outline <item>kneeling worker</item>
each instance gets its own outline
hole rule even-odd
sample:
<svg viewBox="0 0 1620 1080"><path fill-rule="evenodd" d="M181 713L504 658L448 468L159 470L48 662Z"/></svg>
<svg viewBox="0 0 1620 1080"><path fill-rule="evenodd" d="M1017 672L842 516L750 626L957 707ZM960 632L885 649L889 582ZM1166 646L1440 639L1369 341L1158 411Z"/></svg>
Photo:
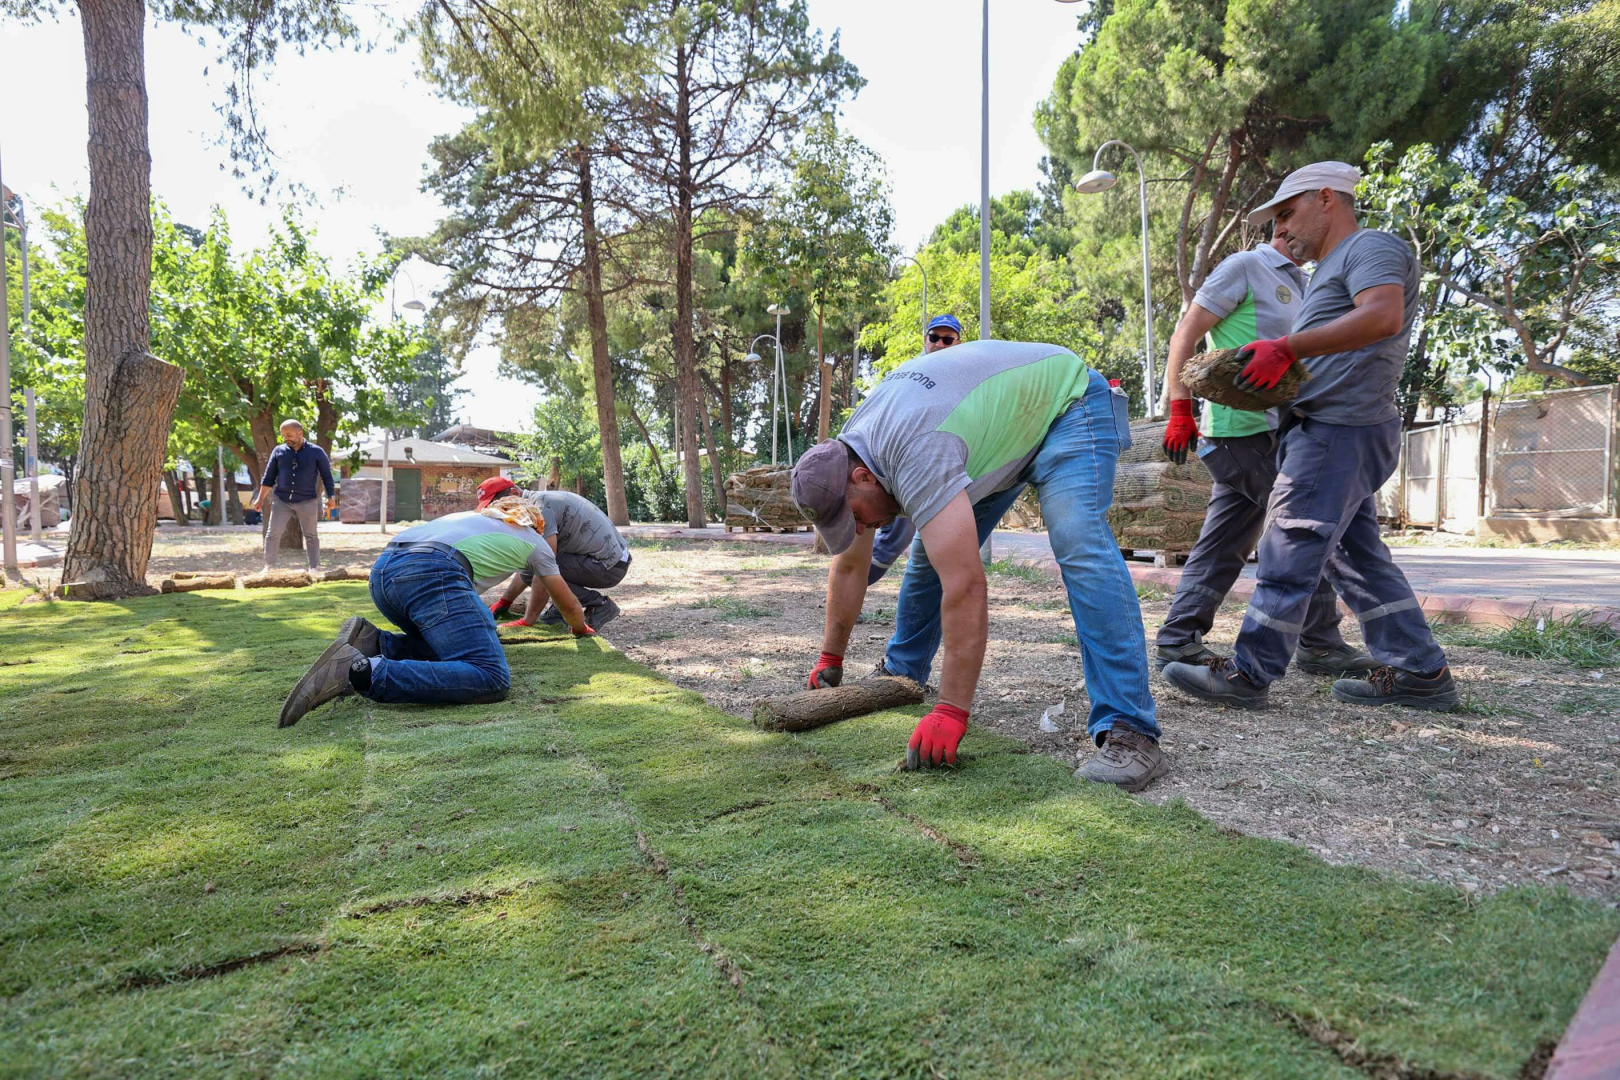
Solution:
<svg viewBox="0 0 1620 1080"><path fill-rule="evenodd" d="M1214 479L1207 513L1198 541L1186 560L1170 610L1157 635L1155 661L1161 670L1171 662L1198 663L1222 659L1201 640L1260 537L1277 472L1277 413L1244 411L1211 402L1206 405L1204 438L1197 445L1197 454ZM1199 434L1193 419L1193 401L1179 374L1206 333L1216 349L1240 348L1259 338L1283 337L1291 330L1302 305L1308 280L1281 238L1225 258L1200 287L1172 335L1166 374L1171 413L1162 444L1168 459L1181 464ZM1335 593L1324 576L1310 599L1293 663L1306 673L1344 677L1368 673L1378 666L1371 656L1345 643L1338 630L1341 618Z"/></svg>
<svg viewBox="0 0 1620 1080"><path fill-rule="evenodd" d="M522 492L511 480L494 476L480 484L478 506L482 508L500 497L519 496L538 508L544 518L543 536L551 556L541 574L559 574L583 609L589 626L598 631L621 612L616 602L596 590L615 586L624 580L632 558L627 544L606 514L582 495L563 491ZM526 571L512 579L500 599L489 608L498 619L532 582L533 574ZM564 620L557 605L551 604L542 613L532 597L529 607L516 625L528 626L537 622L556 623Z"/></svg>
<svg viewBox="0 0 1620 1080"><path fill-rule="evenodd" d="M979 547L1027 483L1035 485L1074 617L1091 703L1088 731L1102 748L1078 775L1136 791L1167 769L1149 690L1145 636L1134 586L1106 519L1118 455L1129 436L1117 425L1108 381L1068 350L1055 345L986 340L912 360L890 373L855 411L837 438L807 450L792 471L792 497L835 556L829 575L822 654L810 676L811 687L837 684L847 643L865 598L874 531L903 514L916 522L921 536L903 574L894 631L883 669L925 684L943 632L945 653L936 707L919 722L908 743L908 767L953 763L966 729L987 640L987 591Z"/></svg>
<svg viewBox="0 0 1620 1080"><path fill-rule="evenodd" d="M355 693L380 702L446 704L495 702L505 698L511 678L493 619L479 593L519 571L536 572L576 637L594 634L579 603L555 568L550 549L541 536L545 523L537 510L522 499L508 496L481 511L452 514L407 529L386 546L370 571L370 594L377 609L403 632L382 631L361 616L346 619L338 636L297 683L283 705L278 726L287 728L320 704Z"/></svg>

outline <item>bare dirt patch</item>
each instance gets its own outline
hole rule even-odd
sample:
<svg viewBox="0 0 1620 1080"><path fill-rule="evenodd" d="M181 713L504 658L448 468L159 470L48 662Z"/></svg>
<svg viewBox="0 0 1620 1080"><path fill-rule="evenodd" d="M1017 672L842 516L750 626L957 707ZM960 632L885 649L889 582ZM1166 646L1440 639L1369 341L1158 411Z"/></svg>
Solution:
<svg viewBox="0 0 1620 1080"><path fill-rule="evenodd" d="M1143 794L1156 803L1180 797L1223 826L1304 845L1330 862L1364 865L1477 890L1527 883L1565 885L1579 893L1620 902L1620 670L1578 671L1480 648L1447 648L1465 699L1465 710L1450 714L1352 708L1329 698L1331 680L1292 672L1272 689L1270 710L1243 713L1193 702L1155 677L1155 692L1172 772ZM613 594L624 612L607 634L616 645L729 712L749 717L756 698L798 690L820 647L826 560L803 549L753 542L637 542L631 574ZM1005 566L991 577L990 641L973 720L1075 766L1089 755L1084 678L1062 587L1051 578ZM847 658L849 676L865 675L879 660L893 624L900 568L871 590ZM1210 638L1219 647L1234 640L1244 607L1227 605ZM1150 641L1168 606L1168 597L1148 594L1142 604ZM1066 731L1040 732L1041 713L1059 701L1067 701ZM1347 620L1346 636L1358 640L1354 620Z"/></svg>

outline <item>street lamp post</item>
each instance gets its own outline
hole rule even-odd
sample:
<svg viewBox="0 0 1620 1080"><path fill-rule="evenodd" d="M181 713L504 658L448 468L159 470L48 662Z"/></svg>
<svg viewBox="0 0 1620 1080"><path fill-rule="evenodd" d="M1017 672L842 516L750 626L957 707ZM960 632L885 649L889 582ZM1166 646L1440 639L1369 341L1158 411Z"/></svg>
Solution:
<svg viewBox="0 0 1620 1080"><path fill-rule="evenodd" d="M782 353L779 338L769 333L756 336L750 344L745 360L751 363L761 362L762 358L753 348L759 340L768 339L773 340L775 358L772 375L772 465L776 464L778 460L777 428L778 418L778 382L782 385L781 398L783 405L783 413L786 414L786 403L785 374L782 370ZM788 446L791 457L791 426L789 420L788 429Z"/></svg>
<svg viewBox="0 0 1620 1080"><path fill-rule="evenodd" d="M928 312L928 280L924 264L917 258L913 256L901 255L900 259L914 263L919 269L922 279L922 309L921 324L922 336L925 342L929 319Z"/></svg>
<svg viewBox="0 0 1620 1080"><path fill-rule="evenodd" d="M980 196L980 302L979 319L981 340L993 339L990 311L990 239L991 235L989 185L989 48L990 0L983 0L982 8L981 63L981 173ZM1081 0L1056 0L1060 3L1075 3Z"/></svg>
<svg viewBox="0 0 1620 1080"><path fill-rule="evenodd" d="M770 304L767 309L767 313L775 316L775 371L773 375L773 465L776 461L775 439L776 383L780 381L781 407L786 435L786 450L790 465L793 464L794 454L791 439L791 413L789 402L785 368L785 351L781 342L781 321L783 316L791 313L791 309L783 304Z"/></svg>
<svg viewBox="0 0 1620 1080"><path fill-rule="evenodd" d="M1094 167L1076 183L1076 190L1084 194L1100 193L1112 187L1117 181L1115 175L1099 168L1101 152L1112 146L1120 146L1130 152L1138 168L1141 222L1141 246L1144 286L1144 339L1146 414L1148 419L1155 419L1157 403L1153 334L1153 308L1149 251L1148 208L1145 170L1140 156L1134 148L1121 140L1111 139L1099 146L1094 156Z"/></svg>

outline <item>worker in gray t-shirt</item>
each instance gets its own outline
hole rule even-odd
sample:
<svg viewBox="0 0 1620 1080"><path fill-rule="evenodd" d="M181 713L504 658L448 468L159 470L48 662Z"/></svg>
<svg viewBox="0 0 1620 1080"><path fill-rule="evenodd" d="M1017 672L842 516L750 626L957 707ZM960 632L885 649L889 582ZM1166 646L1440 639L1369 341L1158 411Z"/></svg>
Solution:
<svg viewBox="0 0 1620 1080"><path fill-rule="evenodd" d="M576 493L560 491L521 491L514 482L502 477L493 477L480 484L478 502L480 509L503 495L518 494L539 508L545 520L542 534L552 552L555 573L560 574L585 611L587 624L598 630L620 613L617 603L597 590L615 586L623 580L631 563L628 544L605 514L593 503ZM526 572L512 577L500 599L491 605L491 613L499 619L532 581L533 574ZM541 612L532 600L519 625L532 625L536 622L558 623L564 620L553 603Z"/></svg>
<svg viewBox="0 0 1620 1080"><path fill-rule="evenodd" d="M1351 165L1322 161L1297 170L1284 179L1275 198L1249 215L1252 226L1275 218L1274 235L1285 241L1295 260L1318 262L1291 334L1245 345L1248 360L1236 381L1241 389L1270 389L1294 363L1303 363L1310 374L1279 428L1278 477L1269 500L1267 526L1259 544L1257 584L1232 658L1203 665L1171 663L1163 671L1168 682L1197 697L1243 708L1264 707L1269 684L1283 675L1299 641L1312 593L1323 573L1360 621L1368 650L1381 666L1365 679L1339 679L1332 687L1335 700L1372 705L1397 704L1439 711L1453 710L1460 700L1455 683L1412 590L1380 538L1374 496L1398 465L1401 421L1394 399L1418 305L1419 273L1413 253L1399 237L1358 226L1353 194L1360 173Z"/></svg>

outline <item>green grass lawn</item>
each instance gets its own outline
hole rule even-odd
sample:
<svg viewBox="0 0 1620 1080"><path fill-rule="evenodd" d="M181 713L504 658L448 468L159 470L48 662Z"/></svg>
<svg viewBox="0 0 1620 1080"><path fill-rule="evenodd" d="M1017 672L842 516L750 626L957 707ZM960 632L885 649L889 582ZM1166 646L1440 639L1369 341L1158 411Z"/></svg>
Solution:
<svg viewBox="0 0 1620 1080"><path fill-rule="evenodd" d="M760 733L596 642L533 630L510 648L514 692L504 704L461 708L385 707L350 698L278 732L274 721L283 694L348 613L370 610L363 583L294 590L193 594L102 605L28 604L0 593L0 1070L5 1076L590 1077L1362 1077L1374 1074L1508 1078L1558 1037L1620 926L1620 914L1553 889L1517 890L1485 898L1324 864L1299 848L1225 833L1180 804L1162 807L1077 784L1059 763L982 732L970 735L959 770L919 775L894 772L917 709L867 718L799 736Z"/></svg>

